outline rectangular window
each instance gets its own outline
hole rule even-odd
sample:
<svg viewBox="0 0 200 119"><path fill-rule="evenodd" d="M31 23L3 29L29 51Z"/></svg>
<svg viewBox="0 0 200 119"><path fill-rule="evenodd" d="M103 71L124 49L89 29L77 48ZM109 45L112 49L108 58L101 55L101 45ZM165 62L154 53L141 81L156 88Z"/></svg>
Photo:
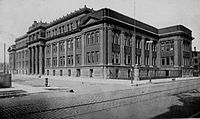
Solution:
<svg viewBox="0 0 200 119"><path fill-rule="evenodd" d="M63 70L60 70L60 76L63 76Z"/></svg>
<svg viewBox="0 0 200 119"><path fill-rule="evenodd" d="M165 65L165 58L163 56L161 59L161 65Z"/></svg>
<svg viewBox="0 0 200 119"><path fill-rule="evenodd" d="M170 59L170 65L174 65L174 56L171 56Z"/></svg>
<svg viewBox="0 0 200 119"><path fill-rule="evenodd" d="M94 38L94 33L91 33L91 35L90 44L94 44L94 40L95 36Z"/></svg>
<svg viewBox="0 0 200 119"><path fill-rule="evenodd" d="M100 35L99 37L99 31L96 32L96 36L95 41L97 45L99 43L99 39Z"/></svg>
<svg viewBox="0 0 200 119"><path fill-rule="evenodd" d="M68 70L68 76L71 76L71 70Z"/></svg>
<svg viewBox="0 0 200 119"><path fill-rule="evenodd" d="M174 50L174 44L175 43L171 42L170 50L172 50L170 51Z"/></svg>
<svg viewBox="0 0 200 119"><path fill-rule="evenodd" d="M166 49L165 48L164 44L161 44L161 50L162 52Z"/></svg>
<svg viewBox="0 0 200 119"><path fill-rule="evenodd" d="M81 48L81 41L80 37L76 37L76 48Z"/></svg>
<svg viewBox="0 0 200 119"><path fill-rule="evenodd" d="M81 70L79 69L77 69L77 73L76 76L79 77L81 76Z"/></svg>
<svg viewBox="0 0 200 119"><path fill-rule="evenodd" d="M99 63L100 59L100 55L99 51L96 51L96 62Z"/></svg>
<svg viewBox="0 0 200 119"><path fill-rule="evenodd" d="M87 52L87 63L90 63L90 52Z"/></svg>
<svg viewBox="0 0 200 119"><path fill-rule="evenodd" d="M81 54L77 54L76 57L76 64L81 64Z"/></svg>
<svg viewBox="0 0 200 119"><path fill-rule="evenodd" d="M90 34L87 34L86 36L87 44L90 45Z"/></svg>
<svg viewBox="0 0 200 119"><path fill-rule="evenodd" d="M169 57L166 57L166 65L170 65L170 61Z"/></svg>

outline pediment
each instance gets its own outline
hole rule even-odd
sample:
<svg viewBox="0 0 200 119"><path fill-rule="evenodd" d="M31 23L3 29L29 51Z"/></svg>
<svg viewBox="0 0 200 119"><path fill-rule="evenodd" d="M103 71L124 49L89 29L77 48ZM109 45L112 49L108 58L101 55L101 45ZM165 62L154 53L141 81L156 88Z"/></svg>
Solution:
<svg viewBox="0 0 200 119"><path fill-rule="evenodd" d="M91 19L87 20L87 22L85 22L85 25L93 23L97 21L97 20L93 18L89 18Z"/></svg>
<svg viewBox="0 0 200 119"><path fill-rule="evenodd" d="M88 17L83 21L83 25L85 25L93 23L98 21L100 19L90 16Z"/></svg>

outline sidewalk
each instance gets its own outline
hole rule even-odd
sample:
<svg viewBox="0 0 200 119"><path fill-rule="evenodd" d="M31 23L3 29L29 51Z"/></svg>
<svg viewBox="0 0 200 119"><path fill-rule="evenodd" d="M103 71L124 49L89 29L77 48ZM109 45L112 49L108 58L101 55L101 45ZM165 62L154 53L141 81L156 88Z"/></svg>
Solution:
<svg viewBox="0 0 200 119"><path fill-rule="evenodd" d="M150 82L150 80L146 79L148 80L143 80L137 81L133 80L133 84L131 84L131 80L117 79L99 79L95 78L81 77L73 77L57 76L43 76L39 79L44 80L46 78L47 78L51 81L58 80L73 81L78 82L97 83L104 84L113 84L130 85L140 85L149 84ZM173 81L172 79L176 79L174 81L180 81L196 79L200 79L200 77L180 77L176 78L171 78L155 79L151 79L151 83L164 83ZM38 78L38 76L34 75L27 76L25 75L19 75L14 77L21 77L19 78L25 77Z"/></svg>
<svg viewBox="0 0 200 119"><path fill-rule="evenodd" d="M49 92L55 90L63 90L68 91L72 89L76 91L76 93L80 94L83 93L88 93L103 92L108 91L121 90L133 88L139 86L151 85L155 84L166 83L172 82L172 79L175 79L175 81L183 81L187 80L200 79L199 77L195 77L177 78L157 79L152 79L150 84L150 80L133 81L132 85L130 80L109 79L98 79L90 78L74 77L70 77L50 76L43 76L39 79L38 76L36 76L15 75L13 78L12 86L13 87L9 88L0 89L0 97L5 97L6 94L8 94L8 97L19 95L29 94L45 92ZM46 87L44 86L45 82L45 78L49 78L48 79L50 87ZM17 83L16 79L21 79Z"/></svg>

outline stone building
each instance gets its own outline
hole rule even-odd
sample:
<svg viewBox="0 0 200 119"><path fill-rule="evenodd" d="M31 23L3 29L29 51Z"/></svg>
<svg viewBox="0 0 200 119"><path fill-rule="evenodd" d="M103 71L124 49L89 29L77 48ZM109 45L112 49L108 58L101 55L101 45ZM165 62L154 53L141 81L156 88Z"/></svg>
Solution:
<svg viewBox="0 0 200 119"><path fill-rule="evenodd" d="M48 23L39 22L35 21L25 34L15 40L15 44L9 48L10 56L10 72L17 74L39 75L62 76L105 78L117 78L126 79L130 77L132 72L134 76L133 69L138 68L139 70L139 75L144 77L153 76L151 77L179 76L180 72L182 76L192 74L191 60L192 56L192 51L191 47L193 38L190 30L184 26L180 25L159 29L107 8L104 8L96 11L90 8L84 7L79 10Z"/></svg>
<svg viewBox="0 0 200 119"><path fill-rule="evenodd" d="M197 52L196 47L194 47L194 51L192 51L193 63L193 75L195 76L199 76L200 74L200 51L198 51Z"/></svg>

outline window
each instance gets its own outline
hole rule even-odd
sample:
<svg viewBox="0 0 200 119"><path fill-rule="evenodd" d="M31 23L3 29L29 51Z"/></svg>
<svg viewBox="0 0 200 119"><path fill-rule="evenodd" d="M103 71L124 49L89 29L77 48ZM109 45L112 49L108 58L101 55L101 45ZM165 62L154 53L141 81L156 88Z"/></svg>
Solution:
<svg viewBox="0 0 200 119"><path fill-rule="evenodd" d="M165 47L163 43L161 43L161 51L163 52L165 49Z"/></svg>
<svg viewBox="0 0 200 119"><path fill-rule="evenodd" d="M68 23L67 26L67 31L70 31L70 28Z"/></svg>
<svg viewBox="0 0 200 119"><path fill-rule="evenodd" d="M65 41L60 41L59 44L59 50L60 52L64 52L65 51L64 42Z"/></svg>
<svg viewBox="0 0 200 119"><path fill-rule="evenodd" d="M60 56L59 61L59 66L65 66L65 56Z"/></svg>
<svg viewBox="0 0 200 119"><path fill-rule="evenodd" d="M90 52L87 52L87 63L90 63Z"/></svg>
<svg viewBox="0 0 200 119"><path fill-rule="evenodd" d="M161 59L161 65L165 65L165 58L163 56Z"/></svg>
<svg viewBox="0 0 200 119"><path fill-rule="evenodd" d="M46 67L50 67L51 63L51 58L47 58L46 61Z"/></svg>
<svg viewBox="0 0 200 119"><path fill-rule="evenodd" d="M73 30L73 23L70 23L71 30Z"/></svg>
<svg viewBox="0 0 200 119"><path fill-rule="evenodd" d="M57 27L55 30L55 35L57 35Z"/></svg>
<svg viewBox="0 0 200 119"><path fill-rule="evenodd" d="M49 70L47 70L47 75L49 75Z"/></svg>
<svg viewBox="0 0 200 119"><path fill-rule="evenodd" d="M90 44L90 34L88 34L86 35L87 43L89 46Z"/></svg>
<svg viewBox="0 0 200 119"><path fill-rule="evenodd" d="M168 43L166 43L166 51L170 51L170 44Z"/></svg>
<svg viewBox="0 0 200 119"><path fill-rule="evenodd" d="M60 70L60 76L63 76L63 70Z"/></svg>
<svg viewBox="0 0 200 119"><path fill-rule="evenodd" d="M120 44L119 38L119 34L118 33L114 33L113 36L113 44Z"/></svg>
<svg viewBox="0 0 200 119"><path fill-rule="evenodd" d="M81 73L80 69L77 69L77 73L76 76L79 77L81 76Z"/></svg>
<svg viewBox="0 0 200 119"><path fill-rule="evenodd" d="M55 70L53 70L53 76L55 76Z"/></svg>
<svg viewBox="0 0 200 119"><path fill-rule="evenodd" d="M81 48L81 41L80 37L76 37L76 48Z"/></svg>
<svg viewBox="0 0 200 119"><path fill-rule="evenodd" d="M93 51L90 53L91 57L90 55L91 61L91 63L94 63L94 52Z"/></svg>
<svg viewBox="0 0 200 119"><path fill-rule="evenodd" d="M166 65L170 65L170 61L169 57L166 57Z"/></svg>
<svg viewBox="0 0 200 119"><path fill-rule="evenodd" d="M136 48L140 49L141 48L141 44L140 46L141 43L141 40L138 38L136 38Z"/></svg>
<svg viewBox="0 0 200 119"><path fill-rule="evenodd" d="M52 60L53 66L57 66L57 57L53 57Z"/></svg>
<svg viewBox="0 0 200 119"><path fill-rule="evenodd" d="M81 64L81 60L80 62L81 58L81 54L77 54L76 57L76 64Z"/></svg>
<svg viewBox="0 0 200 119"><path fill-rule="evenodd" d="M116 78L118 78L119 70L120 69L116 69Z"/></svg>
<svg viewBox="0 0 200 119"><path fill-rule="evenodd" d="M174 57L172 55L170 58L170 65L174 65Z"/></svg>
<svg viewBox="0 0 200 119"><path fill-rule="evenodd" d="M53 53L57 53L57 43L53 43Z"/></svg>
<svg viewBox="0 0 200 119"><path fill-rule="evenodd" d="M76 22L76 28L79 26L78 19Z"/></svg>
<svg viewBox="0 0 200 119"><path fill-rule="evenodd" d="M100 55L99 51L96 51L96 62L99 63L100 59Z"/></svg>
<svg viewBox="0 0 200 119"><path fill-rule="evenodd" d="M96 35L95 41L98 45L99 41L99 36L100 38L99 34L99 30L98 32L97 30Z"/></svg>
<svg viewBox="0 0 200 119"><path fill-rule="evenodd" d="M93 77L93 69L90 69L90 77Z"/></svg>
<svg viewBox="0 0 200 119"><path fill-rule="evenodd" d="M68 39L67 43L68 47L68 49L73 49L73 39L71 38L72 39Z"/></svg>
<svg viewBox="0 0 200 119"><path fill-rule="evenodd" d="M68 76L71 76L71 70L68 70Z"/></svg>
<svg viewBox="0 0 200 119"><path fill-rule="evenodd" d="M94 33L91 33L91 35L90 44L94 44L94 40L95 36L94 38Z"/></svg>
<svg viewBox="0 0 200 119"><path fill-rule="evenodd" d="M68 55L67 59L68 63L68 65L73 65L73 55Z"/></svg>
<svg viewBox="0 0 200 119"><path fill-rule="evenodd" d="M171 42L170 50L174 50L174 42Z"/></svg>

